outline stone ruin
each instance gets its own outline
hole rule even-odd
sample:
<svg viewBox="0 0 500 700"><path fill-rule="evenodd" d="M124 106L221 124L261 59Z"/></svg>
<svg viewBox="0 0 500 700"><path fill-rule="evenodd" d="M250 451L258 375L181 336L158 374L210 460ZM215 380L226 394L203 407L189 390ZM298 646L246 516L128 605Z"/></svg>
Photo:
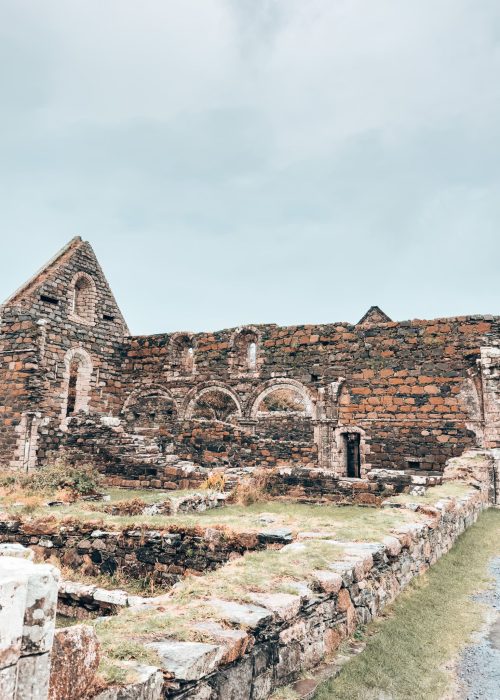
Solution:
<svg viewBox="0 0 500 700"><path fill-rule="evenodd" d="M382 610L408 583L445 553L488 504L499 503L500 423L500 316L474 316L394 322L378 307L372 307L357 324L338 323L301 326L254 325L214 332L131 336L90 244L76 237L0 307L0 466L13 472L31 472L52 462L58 453L73 463L92 463L110 486L165 490L197 489L215 476L227 491L250 477L266 473L269 495L310 503L351 503L380 506L388 494L416 493L453 478L470 486L468 494L414 509L428 520L394 532L380 543L336 542L329 533L331 544L344 549L344 561L331 560L328 570L316 571L296 592L261 595L250 604L216 599L224 624L210 623L211 644L167 638L155 644L162 668L134 665L136 681L131 686L96 689L91 697L101 700L155 700L161 697L202 700L264 700L279 687L296 679L300 669L312 668ZM81 521L62 528L44 520L37 524L6 514L0 523L0 698L7 700L77 700L92 686L99 661L99 647L93 627L82 625L54 630L55 610L80 618L115 615L123 608L162 610L167 598L139 596L59 579L57 568L34 564L23 545L55 554L76 570L91 560L97 573L109 575L125 563L139 576L153 576L165 587L180 585L185 575L212 572L247 552L304 547L287 532L229 534L209 528L167 525L171 530L151 531L127 526L105 532ZM167 515L222 506L228 495L204 492L144 505L142 513Z"/></svg>
<svg viewBox="0 0 500 700"><path fill-rule="evenodd" d="M390 470L424 479L441 473L447 461L472 448L500 448L500 316L474 316L394 322L377 307L372 307L356 325L344 323L282 327L273 324L245 326L221 331L200 333L181 332L143 336L131 335L90 245L76 237L0 308L0 464L14 470L28 471L46 463L62 448L74 459L94 462L112 485L170 488L198 487L214 468L222 470L229 485L256 468L305 468L333 480L376 481Z"/></svg>

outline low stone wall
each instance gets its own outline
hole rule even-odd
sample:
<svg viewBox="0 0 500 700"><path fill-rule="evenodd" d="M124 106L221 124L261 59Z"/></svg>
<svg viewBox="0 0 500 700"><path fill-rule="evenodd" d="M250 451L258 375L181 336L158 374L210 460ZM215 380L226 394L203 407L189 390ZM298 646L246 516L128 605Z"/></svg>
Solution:
<svg viewBox="0 0 500 700"><path fill-rule="evenodd" d="M98 529L91 523L60 524L55 520L36 522L10 520L0 522L0 542L15 542L34 549L45 558L56 555L62 564L89 575L103 574L112 575L119 571L134 579L149 579L155 583L171 587L187 572L201 573L218 568L232 556L267 547L265 541L256 534L237 534L214 528L176 528L171 531L158 531L125 529L121 531L105 531Z"/></svg>
<svg viewBox="0 0 500 700"><path fill-rule="evenodd" d="M416 490L421 493L429 486L434 486L442 483L442 474L422 473L413 473L409 471L385 470L371 470L366 479L360 479L338 478L328 470L316 469L293 468L289 467L275 470L268 482L268 489L273 496L285 496L299 501L316 503L321 501L341 504L380 505L383 499L395 494Z"/></svg>
<svg viewBox="0 0 500 700"><path fill-rule="evenodd" d="M251 429L220 421L195 420L175 421L158 429L127 432L129 426L118 418L107 420L95 415L81 415L70 418L67 432L62 431L58 423L50 421L40 429L37 459L41 464L48 463L62 449L69 453L74 461L94 462L107 478L143 487L170 488L199 488L210 469L280 467L291 463L312 467L317 465L318 454L310 418L299 423L299 429L293 429L289 420L269 419L269 425L264 421L256 421L255 430L263 429L263 435L251 433ZM186 475L182 473L184 466L191 466Z"/></svg>
<svg viewBox="0 0 500 700"><path fill-rule="evenodd" d="M168 678L164 686L164 695L168 698L206 700L265 700L279 687L293 682L302 672L319 664L327 654L336 651L342 640L353 634L357 625L369 623L417 576L421 574L451 548L458 536L475 521L487 503L487 492L473 491L461 499L445 499L434 507L418 506L419 510L430 518L427 522L405 526L379 544L352 543L349 561L332 562L328 571L315 572L313 585L296 584L296 594L268 594L256 605L212 600L210 604L217 607L226 623L234 626L239 640L228 640L227 629L220 632L221 645L161 640L153 645L162 660L162 667ZM233 653L228 664L228 643L232 645Z"/></svg>
<svg viewBox="0 0 500 700"><path fill-rule="evenodd" d="M152 607L165 604L168 596L145 597L132 594L120 589L106 589L98 586L69 581L61 581L59 585L57 610L59 614L71 618L81 620L98 617L103 617L115 614L120 609L126 607Z"/></svg>

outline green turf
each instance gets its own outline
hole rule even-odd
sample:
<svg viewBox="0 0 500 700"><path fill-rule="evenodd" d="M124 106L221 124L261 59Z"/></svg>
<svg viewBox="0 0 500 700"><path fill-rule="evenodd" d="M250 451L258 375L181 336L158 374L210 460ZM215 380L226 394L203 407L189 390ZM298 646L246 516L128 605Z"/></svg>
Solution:
<svg viewBox="0 0 500 700"><path fill-rule="evenodd" d="M481 605L471 600L471 595L489 585L488 562L492 556L500 554L500 510L491 509L482 514L477 523L461 536L452 550L445 556L424 576L414 581L387 612L387 616L372 624L367 631L367 646L364 652L352 659L344 668L338 678L323 685L316 694L313 700L441 700L447 691L451 679L444 666L453 660L470 638L473 631L480 628L484 613Z"/></svg>

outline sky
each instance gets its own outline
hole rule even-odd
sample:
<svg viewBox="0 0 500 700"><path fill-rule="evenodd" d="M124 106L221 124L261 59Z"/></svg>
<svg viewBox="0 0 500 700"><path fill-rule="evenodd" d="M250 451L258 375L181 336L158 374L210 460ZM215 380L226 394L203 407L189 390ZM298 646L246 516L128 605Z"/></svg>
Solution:
<svg viewBox="0 0 500 700"><path fill-rule="evenodd" d="M500 4L499 0L163 0L0 0L0 296L3 300L76 234L92 243L133 334L213 330L253 323L299 324L357 320L375 303L395 320L473 314L500 314Z"/></svg>

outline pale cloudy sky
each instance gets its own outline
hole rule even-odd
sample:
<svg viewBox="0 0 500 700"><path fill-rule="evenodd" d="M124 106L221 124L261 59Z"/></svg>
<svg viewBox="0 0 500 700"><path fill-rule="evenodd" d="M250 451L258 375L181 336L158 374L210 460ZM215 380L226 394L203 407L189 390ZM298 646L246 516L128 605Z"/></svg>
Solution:
<svg viewBox="0 0 500 700"><path fill-rule="evenodd" d="M214 329L254 322L286 324L356 320L374 303L395 319L500 312L500 0L0 0L0 297L5 298L75 233L92 242L134 333Z"/></svg>

